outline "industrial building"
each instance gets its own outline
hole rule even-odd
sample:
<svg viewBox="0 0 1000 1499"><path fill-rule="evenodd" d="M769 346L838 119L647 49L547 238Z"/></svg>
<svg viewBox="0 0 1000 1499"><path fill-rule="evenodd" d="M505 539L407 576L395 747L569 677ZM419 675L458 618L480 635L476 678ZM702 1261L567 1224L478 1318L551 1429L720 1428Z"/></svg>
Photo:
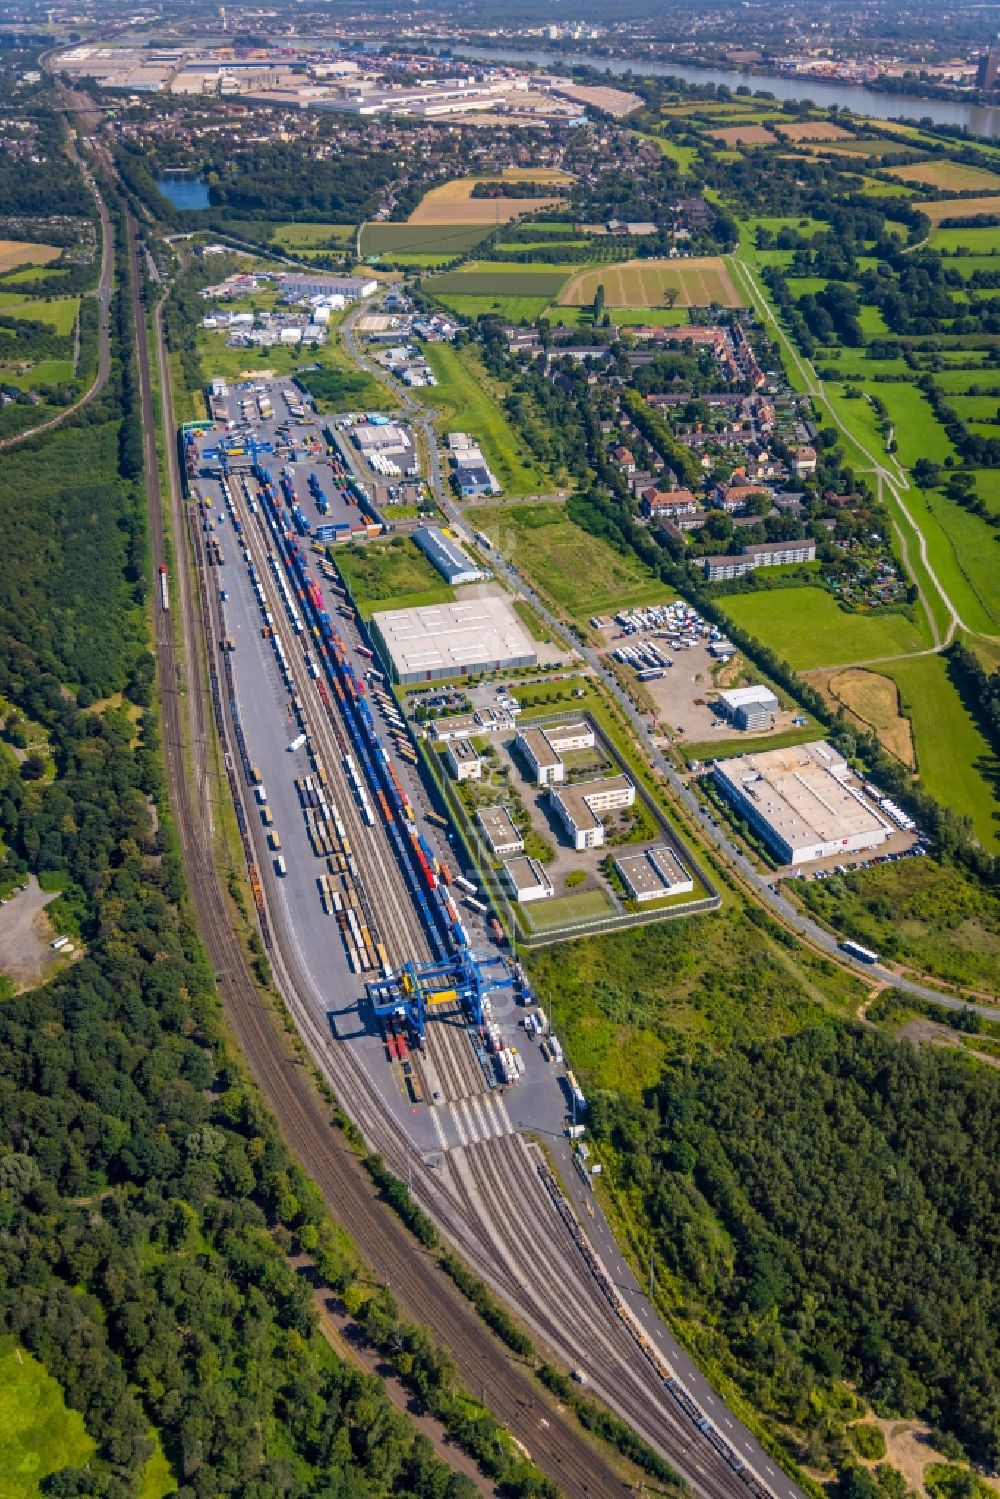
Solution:
<svg viewBox="0 0 1000 1499"><path fill-rule="evenodd" d="M502 487L490 469L478 444L466 433L456 432L449 435L448 443L455 481L461 494L468 499L483 495L499 495L502 491Z"/></svg>
<svg viewBox="0 0 1000 1499"><path fill-rule="evenodd" d="M523 849L523 841L506 807L501 805L479 809L477 819L490 847L494 857L499 858L509 854L520 853Z"/></svg>
<svg viewBox="0 0 1000 1499"><path fill-rule="evenodd" d="M517 902L522 904L552 896L553 886L543 866L535 859L524 856L507 861L503 867L504 876Z"/></svg>
<svg viewBox="0 0 1000 1499"><path fill-rule="evenodd" d="M599 814L621 809L633 805L635 800L635 787L627 775L621 774L587 782L551 787L549 793L550 803L576 850L603 847L605 839L605 830Z"/></svg>
<svg viewBox="0 0 1000 1499"><path fill-rule="evenodd" d="M658 845L640 853L616 856L615 864L630 893L631 898L640 903L680 894L693 892L694 884L692 876L682 864L673 850L666 845Z"/></svg>
<svg viewBox="0 0 1000 1499"><path fill-rule="evenodd" d="M379 612L371 620L372 633L396 682L409 683L457 677L537 665L536 647L507 598L481 594L476 597L445 604Z"/></svg>
<svg viewBox="0 0 1000 1499"><path fill-rule="evenodd" d="M457 781L480 780L482 776L482 760L468 739L459 738L448 742L445 757L453 776Z"/></svg>
<svg viewBox="0 0 1000 1499"><path fill-rule="evenodd" d="M737 729L748 731L770 728L774 716L781 710L778 699L770 689L761 683L751 686L721 691L719 695L718 704L725 718Z"/></svg>
<svg viewBox="0 0 1000 1499"><path fill-rule="evenodd" d="M790 748L770 750L716 762L712 773L718 787L785 864L797 865L833 855L869 850L887 842L894 831L892 824L866 797L842 756L826 741L818 741Z"/></svg>
<svg viewBox="0 0 1000 1499"><path fill-rule="evenodd" d="M516 738L516 744L531 772L536 785L543 786L564 782L566 777L562 756L576 750L595 747L594 729L585 720L546 728L528 727L519 731Z"/></svg>
<svg viewBox="0 0 1000 1499"><path fill-rule="evenodd" d="M453 586L481 581L486 575L461 549L458 545L444 535L440 528L433 526L423 526L413 531L412 540L447 582Z"/></svg>
<svg viewBox="0 0 1000 1499"><path fill-rule="evenodd" d="M332 274L306 274L291 272L280 276L279 281L282 293L287 298L302 299L312 297L341 296L348 302L362 299L373 294L378 289L378 282L370 277L354 277Z"/></svg>

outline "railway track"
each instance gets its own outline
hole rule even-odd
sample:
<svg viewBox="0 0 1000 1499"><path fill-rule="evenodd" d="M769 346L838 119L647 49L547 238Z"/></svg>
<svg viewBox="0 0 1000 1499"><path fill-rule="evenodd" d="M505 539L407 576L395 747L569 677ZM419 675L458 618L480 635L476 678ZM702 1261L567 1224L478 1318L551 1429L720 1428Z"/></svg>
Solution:
<svg viewBox="0 0 1000 1499"><path fill-rule="evenodd" d="M233 929L212 854L210 824L203 814L208 801L194 799L184 765L184 718L190 715L193 770L200 788L210 784L208 695L198 641L202 618L190 586L183 540L187 534L173 434L174 427L162 340L158 335L157 350L166 434L172 527L179 551L174 572L188 677L185 693L178 686L178 665L169 615L157 610L155 640L160 682L164 745L172 810L202 938L214 965L226 1015L241 1050L292 1151L321 1190L331 1213L349 1231L365 1261L387 1282L407 1318L430 1326L436 1338L450 1350L466 1388L487 1401L491 1410L570 1499L630 1492L632 1488L576 1424L543 1396L528 1369L510 1357L435 1262L418 1248L394 1215L379 1202L357 1158L329 1122L327 1110L304 1070L291 1059L268 1011L260 1003L242 946ZM154 568L168 562L155 447L155 425L147 344L137 276L133 275L133 300L142 405L150 534ZM367 1135L378 1124L367 1091L356 1084L345 1104ZM128 217L129 251L138 270L134 219ZM307 977L293 967L288 977L309 993Z"/></svg>

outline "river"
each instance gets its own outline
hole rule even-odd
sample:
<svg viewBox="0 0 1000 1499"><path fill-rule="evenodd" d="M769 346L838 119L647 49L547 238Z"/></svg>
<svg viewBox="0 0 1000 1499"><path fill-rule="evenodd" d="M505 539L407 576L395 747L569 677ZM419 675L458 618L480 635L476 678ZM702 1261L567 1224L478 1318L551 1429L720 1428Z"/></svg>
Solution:
<svg viewBox="0 0 1000 1499"><path fill-rule="evenodd" d="M620 75L631 71L638 75L676 77L694 83L713 83L735 89L740 86L769 91L780 101L808 99L821 106L837 105L859 114L882 119L931 120L940 126L967 127L972 134L986 138L1000 137L1000 108L882 93L862 85L843 85L820 80L767 75L728 68L691 66L680 63L658 63L640 59L526 50L482 48L454 45L449 50L456 55L513 63L532 63L542 67L582 65Z"/></svg>

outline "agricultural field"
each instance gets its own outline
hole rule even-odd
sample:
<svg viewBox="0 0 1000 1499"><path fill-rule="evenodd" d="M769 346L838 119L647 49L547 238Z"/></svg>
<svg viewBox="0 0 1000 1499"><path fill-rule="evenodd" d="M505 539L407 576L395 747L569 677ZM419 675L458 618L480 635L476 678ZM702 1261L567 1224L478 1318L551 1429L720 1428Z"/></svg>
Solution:
<svg viewBox="0 0 1000 1499"><path fill-rule="evenodd" d="M773 145L777 143L777 138L772 131L765 126L757 123L748 122L709 130L705 133L718 144L724 147L734 147L750 145L757 146Z"/></svg>
<svg viewBox="0 0 1000 1499"><path fill-rule="evenodd" d="M390 540L372 542L362 546L352 543L335 548L331 553L363 617L367 619L380 610L421 606L449 602L455 598L454 591L408 537L395 537Z"/></svg>
<svg viewBox="0 0 1000 1499"><path fill-rule="evenodd" d="M803 146L799 149L808 154L826 154L840 157L875 158L891 153L894 157L918 156L919 152L910 149L893 140L876 138L877 139L852 139L846 142L821 142Z"/></svg>
<svg viewBox="0 0 1000 1499"><path fill-rule="evenodd" d="M513 267L507 263L472 262L468 267L436 276L424 288L433 295L470 295L484 297L533 297L551 300L558 298L572 267L556 269L542 265Z"/></svg>
<svg viewBox="0 0 1000 1499"><path fill-rule="evenodd" d="M42 243L0 239L0 274L23 267L34 267L45 266L59 258L62 253L61 248Z"/></svg>
<svg viewBox="0 0 1000 1499"><path fill-rule="evenodd" d="M996 756L950 680L945 660L935 654L885 664L884 671L899 685L902 708L911 717L919 776L933 797L969 819L983 846L995 852L1000 848L1000 829L995 819L994 786L998 769Z"/></svg>
<svg viewBox="0 0 1000 1499"><path fill-rule="evenodd" d="M456 430L467 431L478 440L489 465L508 496L516 497L545 490L549 483L548 476L541 471L509 424L476 350L470 347L458 350L447 344L429 344L424 352L439 384L421 391L421 400L439 410L438 426L443 435Z"/></svg>
<svg viewBox="0 0 1000 1499"><path fill-rule="evenodd" d="M741 308L744 304L733 283L727 265L721 257L705 257L698 259L629 261L586 270L573 276L562 289L557 300L566 305L586 305L593 302L599 284L604 286L607 307L655 308L669 305L670 293L676 293L675 304L680 307L716 305Z"/></svg>
<svg viewBox="0 0 1000 1499"><path fill-rule="evenodd" d="M394 260L399 253L416 256L441 255L452 259L473 249L483 240L486 230L473 226L381 222L364 224L361 231L361 252L363 256L381 256Z"/></svg>
<svg viewBox="0 0 1000 1499"><path fill-rule="evenodd" d="M920 212L929 218L933 224L938 224L943 220L972 218L1000 213L1000 204L996 196L982 196L973 198L928 201L919 203ZM996 190L1000 193L1000 178Z"/></svg>
<svg viewBox="0 0 1000 1499"><path fill-rule="evenodd" d="M436 294L436 299L445 307L457 316L474 322L481 316L499 316L512 324L531 324L538 319L545 304L545 298L526 296L502 296L492 297L480 295L452 294ZM583 309L566 309L573 313Z"/></svg>
<svg viewBox="0 0 1000 1499"><path fill-rule="evenodd" d="M901 614L873 615L854 614L840 608L831 595L817 587L803 586L719 598L719 606L738 625L785 659L794 670L804 671L824 666L849 665L912 652L928 646L923 620L919 625Z"/></svg>
<svg viewBox="0 0 1000 1499"><path fill-rule="evenodd" d="M574 620L583 624L593 616L625 607L634 607L669 598L671 592L635 557L617 553L609 544L581 529L558 504L540 504L524 507L481 507L476 510L476 525L517 567Z"/></svg>
<svg viewBox="0 0 1000 1499"><path fill-rule="evenodd" d="M306 249L341 248L353 246L356 230L354 225L344 224L291 222L273 225L270 237L271 242L293 250Z"/></svg>
<svg viewBox="0 0 1000 1499"><path fill-rule="evenodd" d="M784 139L792 142L835 141L849 140L853 139L850 132L838 124L827 120L819 120L783 124L776 126L777 133Z"/></svg>
<svg viewBox="0 0 1000 1499"><path fill-rule="evenodd" d="M950 160L935 160L910 164L890 169L889 174L901 181L915 183L945 191L961 192L976 191L1000 193L1000 176L985 169ZM963 207L967 208L968 202L975 201L967 199ZM922 210L926 212L926 205L921 205Z"/></svg>
<svg viewBox="0 0 1000 1499"><path fill-rule="evenodd" d="M495 177L475 177L470 176L452 180L430 189L410 215L408 223L422 225L495 225L562 204L566 200L559 196L531 198L472 198L472 192L477 182L501 180ZM506 174L517 180L567 183L572 180L568 175L548 169L536 171L526 169Z"/></svg>

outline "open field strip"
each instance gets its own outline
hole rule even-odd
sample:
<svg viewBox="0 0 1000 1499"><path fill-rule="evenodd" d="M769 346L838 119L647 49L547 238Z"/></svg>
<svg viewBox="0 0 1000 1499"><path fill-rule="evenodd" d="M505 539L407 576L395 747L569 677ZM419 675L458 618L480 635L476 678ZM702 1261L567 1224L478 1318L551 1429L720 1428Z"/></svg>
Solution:
<svg viewBox="0 0 1000 1499"><path fill-rule="evenodd" d="M939 224L942 220L974 218L984 215L1000 214L1000 202L997 195L959 199L923 201L919 203L920 212L930 219L933 224ZM1000 195L1000 178L998 178L996 192Z"/></svg>
<svg viewBox="0 0 1000 1499"><path fill-rule="evenodd" d="M724 147L733 147L747 145L773 145L777 143L777 138L769 128L758 123L749 122L710 129L705 132L712 140Z"/></svg>
<svg viewBox="0 0 1000 1499"><path fill-rule="evenodd" d="M669 304L671 291L676 293L675 306L717 306L742 307L744 303L731 278L725 261L720 256L685 260L634 260L588 269L572 277L559 293L558 301L565 305L586 305L593 302L599 285L604 285L606 306L632 308L661 307Z"/></svg>
<svg viewBox="0 0 1000 1499"><path fill-rule="evenodd" d="M0 239L0 274L21 267L29 267L44 266L59 258L62 252L60 248L45 243Z"/></svg>
<svg viewBox="0 0 1000 1499"><path fill-rule="evenodd" d="M540 492L549 487L549 480L530 456L512 429L502 408L492 392L489 379L477 352L473 348L456 349L447 343L426 345L426 356L439 384L421 390L421 402L439 410L437 425L443 435L459 430L468 432L479 442L488 463L507 495L516 496Z"/></svg>
<svg viewBox="0 0 1000 1499"><path fill-rule="evenodd" d="M970 224L943 228L937 227L932 230L930 237L930 245L944 255L952 255L959 251L968 251L974 254L986 255L995 250L1000 256L1000 225L980 226ZM1000 206L994 205L999 214ZM921 211L925 210L925 205L921 205Z"/></svg>
<svg viewBox="0 0 1000 1499"><path fill-rule="evenodd" d="M829 677L827 685L830 696L866 727L874 730L885 748L904 763L912 767L915 762L911 723L900 711L898 684L891 678L866 669L850 668Z"/></svg>
<svg viewBox="0 0 1000 1499"><path fill-rule="evenodd" d="M409 224L438 225L498 224L521 216L565 203L565 198L560 196L529 198L473 198L472 193L478 183L502 181L496 175L482 177L470 176L453 179L429 190L409 216ZM537 171L524 169L504 175L506 180L569 183L573 178L548 168Z"/></svg>
<svg viewBox="0 0 1000 1499"><path fill-rule="evenodd" d="M775 130L783 139L795 142L830 141L849 140L853 139L850 132L838 124L825 120L815 121L794 122L776 125Z"/></svg>

